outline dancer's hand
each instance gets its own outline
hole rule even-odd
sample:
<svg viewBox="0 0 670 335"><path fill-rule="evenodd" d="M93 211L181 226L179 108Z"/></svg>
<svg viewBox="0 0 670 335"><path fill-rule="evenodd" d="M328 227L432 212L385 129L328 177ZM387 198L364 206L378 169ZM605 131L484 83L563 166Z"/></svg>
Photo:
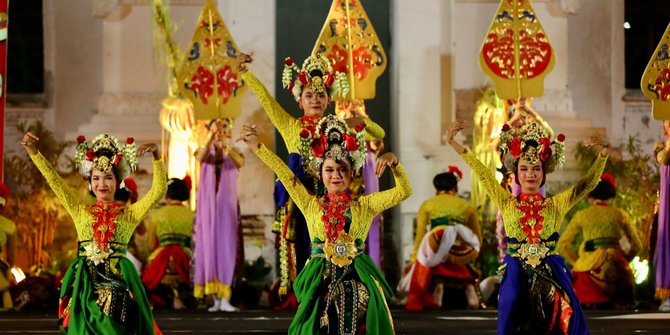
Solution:
<svg viewBox="0 0 670 335"><path fill-rule="evenodd" d="M138 158L142 156L148 152L151 152L154 160L159 160L160 158L160 154L158 146L154 143L147 143L149 144L142 145L137 151L136 155Z"/></svg>
<svg viewBox="0 0 670 335"><path fill-rule="evenodd" d="M397 167L398 161L397 157L393 152L389 152L377 158L376 163L375 170L376 176L381 177L387 166L393 168Z"/></svg>
<svg viewBox="0 0 670 335"><path fill-rule="evenodd" d="M256 151L260 148L260 144L258 141L258 135L259 133L255 124L253 125L243 125L242 129L240 133L240 137L235 140L235 142L244 141L254 153Z"/></svg>
<svg viewBox="0 0 670 335"><path fill-rule="evenodd" d="M240 52L235 63L237 69L240 73L244 73L248 71L246 64L251 63L253 60L253 53L249 54L247 54Z"/></svg>
<svg viewBox="0 0 670 335"><path fill-rule="evenodd" d="M465 148L461 147L463 146L455 140L455 136L462 130L466 127L466 121L456 121L451 123L449 127L447 132L444 137L444 140L454 148L456 152L460 154L465 152Z"/></svg>
<svg viewBox="0 0 670 335"><path fill-rule="evenodd" d="M30 132L26 132L20 142L28 153L30 156L34 155L38 153L38 149L36 148L36 144L39 140L39 138L32 133Z"/></svg>
<svg viewBox="0 0 670 335"><path fill-rule="evenodd" d="M347 123L347 125L348 127L353 130L356 126L360 124L364 124L365 126L365 121L360 117L350 117L343 120Z"/></svg>
<svg viewBox="0 0 670 335"><path fill-rule="evenodd" d="M584 145L587 147L601 146L600 154L603 156L608 156L609 154L610 149L611 145L610 140L605 136L599 135L595 135L584 141Z"/></svg>

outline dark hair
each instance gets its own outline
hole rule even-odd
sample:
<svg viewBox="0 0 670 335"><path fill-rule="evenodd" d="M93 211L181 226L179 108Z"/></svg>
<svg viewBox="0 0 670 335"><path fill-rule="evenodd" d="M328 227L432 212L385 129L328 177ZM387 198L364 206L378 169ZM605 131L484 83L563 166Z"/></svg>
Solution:
<svg viewBox="0 0 670 335"><path fill-rule="evenodd" d="M169 199L180 201L185 201L189 200L190 196L190 191L186 183L181 179L176 178L172 178L168 180L168 184L166 196Z"/></svg>
<svg viewBox="0 0 670 335"><path fill-rule="evenodd" d="M600 180L596 187L588 195L588 197L593 198L599 200L608 200L616 197L617 192L615 187L608 182L604 180Z"/></svg>
<svg viewBox="0 0 670 335"><path fill-rule="evenodd" d="M452 173L448 172L444 172L436 175L433 179L433 185L437 191L451 191L457 189L458 180L456 176Z"/></svg>
<svg viewBox="0 0 670 335"><path fill-rule="evenodd" d="M119 202L126 203L130 200L132 193L129 189L125 188L120 188L115 191L114 198L114 200Z"/></svg>

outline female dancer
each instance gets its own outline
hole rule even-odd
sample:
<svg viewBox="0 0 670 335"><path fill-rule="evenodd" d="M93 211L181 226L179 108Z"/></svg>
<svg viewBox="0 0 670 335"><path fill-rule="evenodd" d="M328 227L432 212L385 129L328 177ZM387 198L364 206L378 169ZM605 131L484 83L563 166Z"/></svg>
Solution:
<svg viewBox="0 0 670 335"><path fill-rule="evenodd" d="M446 138L448 142L473 170L491 198L498 206L504 218L507 244L507 254L499 270L502 280L500 289L498 313L498 334L568 334L573 335L589 333L584 316L571 284L568 269L563 260L556 252L556 242L559 236L558 232L563 216L572 206L595 187L605 166L610 146L607 138L595 137L586 142L587 146L599 145L603 148L588 174L567 190L551 197L544 198L539 192L546 179L546 175L562 165L564 152L563 144L564 136L559 134L557 141L551 141L540 127L532 123L517 131L503 125L502 148L505 152L503 161L516 176L516 181L521 187L521 194L516 197L507 192L497 181L493 173L480 163L474 155L455 140L454 136L466 126L462 120L450 124Z"/></svg>
<svg viewBox="0 0 670 335"><path fill-rule="evenodd" d="M333 71L328 60L321 55L313 55L305 59L300 69L290 57L286 59L282 79L283 87L289 90L303 112L303 117L296 118L284 110L270 94L263 85L245 65L253 61L251 56L242 53L239 57L238 67L242 73L242 77L260 101L270 120L282 136L289 153L288 165L305 187L313 194L319 193L319 183L308 175L304 169L304 160L309 154L309 149L303 146L302 135L315 135L316 125L322 118L333 97L340 95L344 96L349 90L345 74ZM281 182L276 183L274 195L277 213L273 231L280 235L280 293L287 293L289 278L293 278L299 273L310 256L310 239L304 217ZM361 123L369 134L377 138L384 138L384 130L369 119L351 118L346 121L351 128ZM294 257L290 257L286 241L294 242ZM295 259L295 264L288 264L291 259ZM292 72L296 72L295 80Z"/></svg>
<svg viewBox="0 0 670 335"><path fill-rule="evenodd" d="M572 283L577 296L582 305L591 304L606 308L619 307L624 307L633 303L634 278L628 262L641 249L641 242L637 232L637 228L629 221L626 213L619 209L609 205L608 200L617 196L615 182L611 174L605 173L595 189L589 193L587 198L591 206L576 213L559 239L557 246L560 252L569 263L573 264ZM579 235L583 235L583 241L580 246L578 256L572 252L572 245ZM631 248L626 255L622 249L619 240L625 236L630 242Z"/></svg>
<svg viewBox="0 0 670 335"><path fill-rule="evenodd" d="M78 256L72 261L62 281L59 310L59 326L63 332L74 334L154 334L157 330L146 294L139 276L133 265L125 256L128 242L138 224L160 200L166 192L165 170L156 144L147 144L136 150L133 139L129 137L124 146L120 146L115 138L107 134L98 135L90 144L83 136L79 136L75 159L81 175L88 181L89 189L95 194L97 201L92 205L86 205L64 181L38 150L36 146L39 139L28 131L20 141L59 200L73 219L78 236ZM114 195L129 170L134 170L137 164L137 158L149 152L153 157L153 181L149 193L134 204L126 207L114 200Z"/></svg>
<svg viewBox="0 0 670 335"><path fill-rule="evenodd" d="M191 240L193 227L194 213L185 203L190 197L190 177L186 177L187 181L173 177L167 182L168 186L165 198L166 205L155 211L151 217L149 243L150 251L154 248L155 242L158 242L158 247L147 257L147 265L141 277L153 303L164 305L171 300L173 309L186 309L182 299L190 283L190 276Z"/></svg>
<svg viewBox="0 0 670 335"><path fill-rule="evenodd" d="M352 200L348 188L355 174L364 165L365 155L364 135L360 126L355 135L349 134L347 124L329 115L318 123L313 136L305 136L304 142L309 144L311 151L306 163L307 169L322 181L328 193L322 196L314 196L297 179L294 173L272 152L258 143L256 126L244 126L241 137L265 164L272 168L286 187L292 198L305 215L311 239L311 257L296 279L294 289L300 305L289 329L289 334L313 334L326 333L349 334L393 334L393 323L385 300L391 296L391 290L380 271L369 257L363 253L365 240L374 217L383 211L398 204L411 195L411 187L404 171L393 153L386 153L377 160L376 171L379 176L387 166L391 167L394 175L396 186L390 190L361 196L356 200Z"/></svg>
<svg viewBox="0 0 670 335"><path fill-rule="evenodd" d="M237 192L238 171L244 164L244 157L230 143L232 119L215 119L209 125L210 136L204 148L199 149L196 153L196 157L201 163L196 209L195 254L195 278L194 297L201 298L205 295L213 295L214 304L210 307L208 311L237 311L230 303L231 292L238 251L239 216Z"/></svg>

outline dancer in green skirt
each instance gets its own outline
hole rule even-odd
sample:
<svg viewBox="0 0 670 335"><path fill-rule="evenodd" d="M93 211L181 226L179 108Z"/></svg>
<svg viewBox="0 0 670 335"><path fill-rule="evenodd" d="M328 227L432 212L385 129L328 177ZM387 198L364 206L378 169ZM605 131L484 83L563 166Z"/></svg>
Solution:
<svg viewBox="0 0 670 335"><path fill-rule="evenodd" d="M364 166L366 155L364 124L358 127L351 134L346 123L330 115L320 120L313 135L303 131L300 136L310 153L304 162L306 170L316 179L322 181L327 191L324 196L315 196L308 191L289 168L272 152L258 142L257 137L258 133L255 126L244 126L240 139L245 141L261 160L276 173L297 205L305 216L311 241L311 257L297 277L293 286L299 303L298 311L289 328L289 334L394 334L393 323L386 301L391 295L391 290L381 272L368 255L364 254L364 243L374 216L398 204L411 195L411 186L405 173L394 154L388 153L378 158L375 172L380 175L388 165L393 170L396 186L389 190L364 195L353 201L348 188L354 176Z"/></svg>
<svg viewBox="0 0 670 335"><path fill-rule="evenodd" d="M85 204L75 192L68 187L64 181L38 150L36 146L39 139L28 131L21 142L55 194L74 221L78 236L78 256L71 263L62 281L59 310L59 327L66 334L155 334L160 333L155 324L143 285L134 266L125 256L127 245L135 229L144 217L160 200L166 192L166 178L162 160L155 144L148 144L136 149L134 141L131 137L121 147L113 136L101 134L90 143L82 136L78 137L75 161L80 173L88 182L89 190L98 200L92 205ZM149 152L153 155L153 180L150 192L134 204L126 207L114 201L114 195L129 172L137 167L137 158Z"/></svg>

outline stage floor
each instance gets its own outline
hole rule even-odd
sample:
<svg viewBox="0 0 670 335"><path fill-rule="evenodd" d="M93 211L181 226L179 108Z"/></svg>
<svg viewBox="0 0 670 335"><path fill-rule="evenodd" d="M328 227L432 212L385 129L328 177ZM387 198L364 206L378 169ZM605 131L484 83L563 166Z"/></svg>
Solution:
<svg viewBox="0 0 670 335"><path fill-rule="evenodd" d="M211 313L204 311L156 311L157 322L165 334L286 334L293 312L278 312L267 310L248 310L236 313ZM393 314L397 334L428 335L447 334L452 335L469 334L496 334L496 310L466 311L432 311L416 313L394 308ZM620 335L627 334L670 334L670 313L653 313L649 311L586 311L591 334ZM0 312L0 334L58 334L55 314L5 312Z"/></svg>

